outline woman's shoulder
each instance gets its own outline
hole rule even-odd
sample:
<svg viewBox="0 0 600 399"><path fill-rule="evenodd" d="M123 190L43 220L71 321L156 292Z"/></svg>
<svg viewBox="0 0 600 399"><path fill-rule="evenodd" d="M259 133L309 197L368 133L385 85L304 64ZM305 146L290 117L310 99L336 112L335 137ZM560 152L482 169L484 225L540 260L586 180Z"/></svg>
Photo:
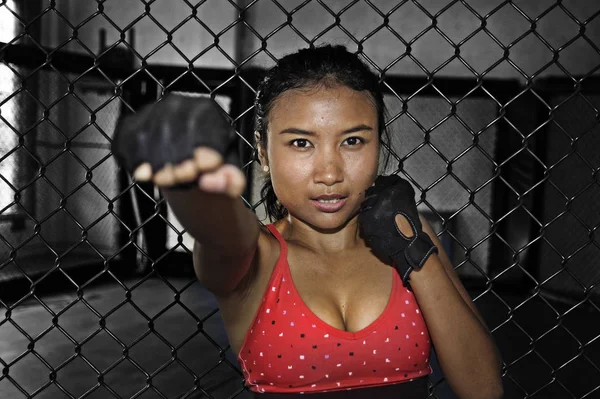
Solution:
<svg viewBox="0 0 600 399"><path fill-rule="evenodd" d="M261 225L259 233L257 248L252 266L244 281L237 290L227 297L216 297L224 321L229 340L233 350L237 354L242 345L248 329L259 307L278 260L280 251L277 239L266 225Z"/></svg>
<svg viewBox="0 0 600 399"><path fill-rule="evenodd" d="M280 241L277 236L278 234L282 242L281 233L276 224L270 224L268 225L261 225L260 230L254 264L254 276L253 281L249 283L248 289L256 288L256 285L261 286L266 285L265 281L269 279L279 259L281 251L282 250Z"/></svg>
<svg viewBox="0 0 600 399"><path fill-rule="evenodd" d="M217 299L229 302L246 301L255 296L257 292L261 292L263 285L265 288L271 276L278 261L280 253L280 246L278 240L270 229L268 225L261 224L259 231L257 246L250 269L236 290L226 297Z"/></svg>

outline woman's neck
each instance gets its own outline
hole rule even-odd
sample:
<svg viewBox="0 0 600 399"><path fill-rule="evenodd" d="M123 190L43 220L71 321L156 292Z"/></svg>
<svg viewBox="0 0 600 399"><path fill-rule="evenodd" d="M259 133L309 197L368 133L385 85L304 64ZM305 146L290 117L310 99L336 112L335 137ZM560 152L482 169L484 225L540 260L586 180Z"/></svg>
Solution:
<svg viewBox="0 0 600 399"><path fill-rule="evenodd" d="M359 232L358 218L354 217L338 229L326 231L322 230L293 217L289 217L277 223L277 227L281 232L286 241L302 246L316 253L325 254L337 254L343 251L361 248L365 246L364 240L360 237Z"/></svg>

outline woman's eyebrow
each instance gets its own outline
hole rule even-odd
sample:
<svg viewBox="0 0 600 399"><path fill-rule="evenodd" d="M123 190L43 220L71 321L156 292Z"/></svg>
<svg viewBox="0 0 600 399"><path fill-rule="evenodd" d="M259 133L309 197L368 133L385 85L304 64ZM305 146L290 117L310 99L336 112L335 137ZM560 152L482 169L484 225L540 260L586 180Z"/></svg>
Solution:
<svg viewBox="0 0 600 399"><path fill-rule="evenodd" d="M348 134L357 132L362 131L373 131L373 128L369 126L364 124L361 124L346 130L341 133L344 134Z"/></svg>
<svg viewBox="0 0 600 399"><path fill-rule="evenodd" d="M292 127L291 128L287 128L279 132L281 133L278 134L283 134L287 133L292 134L297 134L301 135L314 136L315 134L314 132Z"/></svg>
<svg viewBox="0 0 600 399"><path fill-rule="evenodd" d="M280 134L286 134L284 133L292 134L296 134L310 136L315 136L316 134L315 132L297 128L291 127L280 131ZM355 133L361 131L373 131L373 128L365 124L361 124L345 130L341 134L348 134Z"/></svg>

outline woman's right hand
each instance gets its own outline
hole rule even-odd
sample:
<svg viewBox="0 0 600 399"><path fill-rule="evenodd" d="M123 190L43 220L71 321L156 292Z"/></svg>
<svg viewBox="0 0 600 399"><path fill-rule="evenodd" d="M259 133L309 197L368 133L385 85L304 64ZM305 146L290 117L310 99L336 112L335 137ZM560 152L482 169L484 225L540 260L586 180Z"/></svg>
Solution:
<svg viewBox="0 0 600 399"><path fill-rule="evenodd" d="M160 101L144 107L135 114L125 117L118 125L112 145L112 150L119 164L135 177L136 181L152 181L159 187L165 189L183 189L196 187L203 191L222 194L235 198L241 195L246 185L246 179L239 166L240 162L235 143L236 133L220 109L212 99L202 97L196 98L177 95L168 95Z"/></svg>

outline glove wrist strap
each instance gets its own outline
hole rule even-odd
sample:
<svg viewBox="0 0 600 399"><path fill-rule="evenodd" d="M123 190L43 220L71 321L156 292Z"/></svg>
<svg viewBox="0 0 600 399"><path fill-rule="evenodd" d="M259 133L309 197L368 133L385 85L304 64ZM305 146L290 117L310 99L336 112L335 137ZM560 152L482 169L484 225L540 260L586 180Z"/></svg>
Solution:
<svg viewBox="0 0 600 399"><path fill-rule="evenodd" d="M392 256L395 266L399 273L405 286L409 287L410 274L414 270L420 270L431 255L439 253L437 246L434 245L429 236L425 233L421 232L408 246L405 251L400 251Z"/></svg>
<svg viewBox="0 0 600 399"><path fill-rule="evenodd" d="M438 254L438 248L433 243L428 235L421 231L417 236L408 246L405 251L406 260L411 267L416 270L421 269L430 255L434 253Z"/></svg>

